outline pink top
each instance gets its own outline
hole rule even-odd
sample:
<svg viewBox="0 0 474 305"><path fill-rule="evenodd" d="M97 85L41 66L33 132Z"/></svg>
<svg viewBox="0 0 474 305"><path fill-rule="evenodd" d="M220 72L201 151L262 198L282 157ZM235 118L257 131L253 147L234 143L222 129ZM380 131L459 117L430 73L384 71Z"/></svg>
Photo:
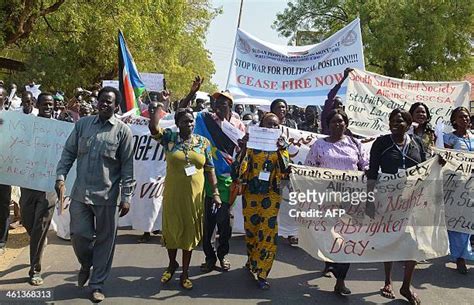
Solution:
<svg viewBox="0 0 474 305"><path fill-rule="evenodd" d="M364 155L361 148L361 143L354 139L344 135L344 138L334 143L327 142L325 138L317 140L311 147L305 161L305 165L340 170L364 170L368 168L369 162L367 156Z"/></svg>

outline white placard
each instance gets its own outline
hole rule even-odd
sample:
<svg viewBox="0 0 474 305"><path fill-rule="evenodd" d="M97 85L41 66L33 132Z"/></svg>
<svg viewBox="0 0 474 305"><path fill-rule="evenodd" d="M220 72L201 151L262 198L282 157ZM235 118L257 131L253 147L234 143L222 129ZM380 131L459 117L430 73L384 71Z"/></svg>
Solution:
<svg viewBox="0 0 474 305"><path fill-rule="evenodd" d="M140 75L142 81L145 85L146 89L149 91L155 91L159 92L163 90L163 82L164 76L163 74L155 73L149 73L141 72Z"/></svg>
<svg viewBox="0 0 474 305"><path fill-rule="evenodd" d="M277 145L278 138L281 136L282 132L280 129L273 129L254 126L249 126L249 140L247 143L248 148L260 150L265 151L277 151L278 148Z"/></svg>
<svg viewBox="0 0 474 305"><path fill-rule="evenodd" d="M223 132L228 136L230 140L236 144L238 144L238 140L242 139L245 135L245 133L232 125L231 123L225 120L221 122L223 123L222 124L221 127Z"/></svg>
<svg viewBox="0 0 474 305"><path fill-rule="evenodd" d="M102 82L102 86L105 87L106 87L106 86L115 88L119 90L119 81L117 80L103 80Z"/></svg>

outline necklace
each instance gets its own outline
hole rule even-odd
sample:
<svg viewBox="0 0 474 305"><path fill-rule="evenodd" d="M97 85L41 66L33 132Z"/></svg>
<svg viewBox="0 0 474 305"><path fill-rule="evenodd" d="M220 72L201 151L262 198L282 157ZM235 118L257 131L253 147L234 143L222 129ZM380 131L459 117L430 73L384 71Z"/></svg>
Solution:
<svg viewBox="0 0 474 305"><path fill-rule="evenodd" d="M190 164L189 153L191 146L192 135L191 134L189 138L185 140L180 137L182 136L179 136L179 137L178 143L183 145L181 149L183 152L185 156L185 160L188 165Z"/></svg>

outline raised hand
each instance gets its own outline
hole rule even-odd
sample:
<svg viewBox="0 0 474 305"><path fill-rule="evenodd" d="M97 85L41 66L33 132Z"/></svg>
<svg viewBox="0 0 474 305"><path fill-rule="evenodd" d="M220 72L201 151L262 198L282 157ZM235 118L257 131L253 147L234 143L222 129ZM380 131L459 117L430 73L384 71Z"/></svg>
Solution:
<svg viewBox="0 0 474 305"><path fill-rule="evenodd" d="M191 92L196 93L198 90L199 92L200 87L204 81L204 77L196 76L191 87Z"/></svg>

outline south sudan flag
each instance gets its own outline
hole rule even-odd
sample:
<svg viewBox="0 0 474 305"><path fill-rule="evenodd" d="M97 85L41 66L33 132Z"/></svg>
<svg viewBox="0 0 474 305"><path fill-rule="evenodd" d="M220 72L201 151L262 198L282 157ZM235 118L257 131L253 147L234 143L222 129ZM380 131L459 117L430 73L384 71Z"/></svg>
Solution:
<svg viewBox="0 0 474 305"><path fill-rule="evenodd" d="M121 109L123 113L127 112L133 109L136 109L136 114L140 116L140 108L138 104L138 99L145 90L145 86L141 79L133 59L129 51L121 30L118 35L118 57L119 63L118 67L119 77L119 88L123 98L122 99Z"/></svg>
<svg viewBox="0 0 474 305"><path fill-rule="evenodd" d="M234 160L233 156L236 145L230 140L228 136L224 134L221 128L209 112L199 112L196 116L194 133L202 136L206 138L210 141L213 161L221 200L227 203L229 202L230 190L230 186L232 182L232 179L230 175L231 171L231 166ZM206 178L205 188L207 196L212 197L212 188Z"/></svg>

